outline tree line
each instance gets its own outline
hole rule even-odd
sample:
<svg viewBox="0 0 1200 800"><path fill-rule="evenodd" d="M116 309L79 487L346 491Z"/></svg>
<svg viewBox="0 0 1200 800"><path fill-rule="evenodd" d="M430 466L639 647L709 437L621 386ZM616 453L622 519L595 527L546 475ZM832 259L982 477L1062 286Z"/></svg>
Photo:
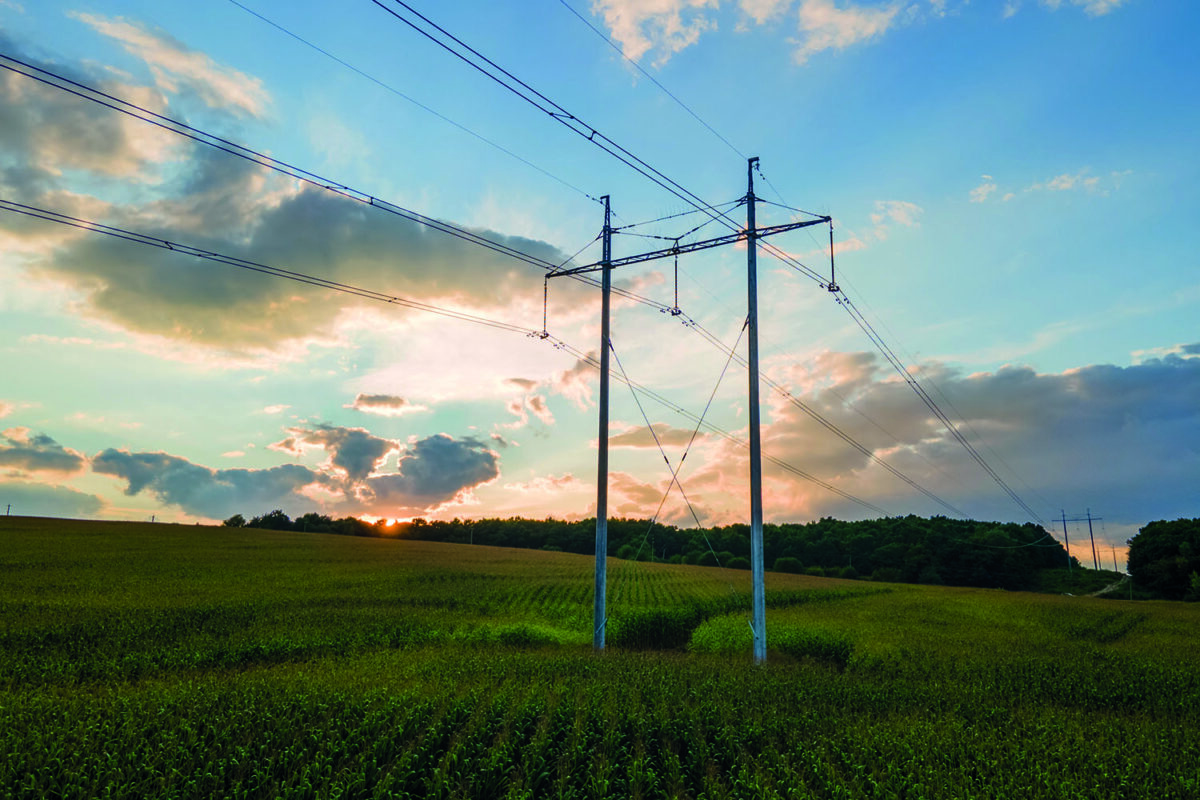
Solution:
<svg viewBox="0 0 1200 800"><path fill-rule="evenodd" d="M1060 543L1038 525L909 516L849 522L826 518L809 523L764 524L764 565L771 571L884 581L1016 589L1037 588L1042 570L1068 568L1068 555ZM226 526L411 539L592 554L595 546L595 518L579 520L508 518L434 520L416 519L402 524L370 523L349 516L338 520L311 512L291 520L281 509L247 520L239 514L225 521ZM699 529L685 529L638 519L616 518L608 523L608 556L622 559L750 569L749 525L737 524Z"/></svg>

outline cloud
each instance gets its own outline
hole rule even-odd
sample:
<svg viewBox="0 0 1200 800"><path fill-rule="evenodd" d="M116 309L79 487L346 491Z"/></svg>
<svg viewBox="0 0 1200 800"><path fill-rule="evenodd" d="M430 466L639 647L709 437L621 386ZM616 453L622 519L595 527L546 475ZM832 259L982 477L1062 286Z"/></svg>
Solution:
<svg viewBox="0 0 1200 800"><path fill-rule="evenodd" d="M552 382L553 389L558 393L574 403L577 408L584 410L594 405L592 397L592 384L594 378L598 379L597 369L590 360L578 359L572 366L555 376ZM587 359L594 359L598 357L595 351L590 351L587 355Z"/></svg>
<svg viewBox="0 0 1200 800"><path fill-rule="evenodd" d="M2 481L0 485L0 503L7 509L10 505L12 514L28 516L69 517L86 517L96 514L105 506L99 497L67 487L16 481Z"/></svg>
<svg viewBox="0 0 1200 800"><path fill-rule="evenodd" d="M51 189L50 180L68 170L77 169L114 177L144 181L156 179L148 167L163 160L179 146L175 137L122 114L109 113L63 91L46 86L22 75L6 71L0 78L0 140L4 142L9 162L4 173L4 183L25 200L42 196ZM122 97L158 113L165 111L165 101L153 90L94 78L71 68L44 62L25 56L23 60ZM63 208L68 214L79 209Z"/></svg>
<svg viewBox="0 0 1200 800"><path fill-rule="evenodd" d="M517 297L532 271L510 259L403 219L387 219L365 206L313 189L274 191L250 165L212 156L197 158L192 176L178 197L143 208L124 208L111 223L125 223L149 235L366 288L388 287L389 291L446 305L489 311L500 298ZM86 233L29 260L29 270L41 278L61 281L84 294L89 313L134 332L247 353L276 348L286 343L328 336L335 320L347 309L370 301L135 244ZM530 254L554 260L558 252L549 245L482 230L483 235ZM227 236L216 237L208 231L227 231ZM193 232L181 236L180 227Z"/></svg>
<svg viewBox="0 0 1200 800"><path fill-rule="evenodd" d="M350 428L327 425L320 425L314 428L293 427L286 430L291 436L283 441L268 446L272 449L299 455L309 448L320 448L329 454L329 466L344 474L351 483L359 483L380 467L389 454L399 449L400 445L392 440L376 437L363 428Z"/></svg>
<svg viewBox="0 0 1200 800"><path fill-rule="evenodd" d="M644 426L622 426L623 430L609 436L609 447L644 448L658 448L655 439L664 446L683 447L692 440L693 430L689 429L675 428L666 423L652 423L654 435L651 435L650 429ZM700 442L706 438L706 434L698 434L696 438Z"/></svg>
<svg viewBox="0 0 1200 800"><path fill-rule="evenodd" d="M1189 357L1187 344L1168 354L1127 367L1093 365L1046 375L1020 365L967 375L937 363L923 365L920 377L936 385L966 422L960 429L1027 502L1049 515L1040 497L1057 506L1105 504L1107 517L1123 521L1150 520L1195 512L1186 506L1195 495L1195 476L1200 473L1200 359ZM976 518L1021 519L1021 513L914 395L905 383L883 367L872 353L823 353L811 367L794 367L786 381L800 399L898 469ZM887 508L896 504L915 513L944 513L784 400L769 394L770 413L763 434L765 452L798 465L844 489ZM790 516L859 515L863 511L819 489L791 499Z"/></svg>
<svg viewBox="0 0 1200 800"><path fill-rule="evenodd" d="M970 191L970 201L973 203L982 203L986 201L990 195L996 191L997 186L991 175L983 175L981 184Z"/></svg>
<svg viewBox="0 0 1200 800"><path fill-rule="evenodd" d="M192 94L212 108L224 110L239 116L262 117L270 99L259 79L215 62L207 55L189 48L165 34L150 32L141 26L121 18L109 19L93 14L75 12L70 15L121 44L127 52L141 59L149 66L158 87L166 92Z"/></svg>
<svg viewBox="0 0 1200 800"><path fill-rule="evenodd" d="M24 427L14 427L0 432L0 470L11 476L22 476L32 473L42 473L68 475L82 472L87 462L81 453L65 448L47 435L35 433Z"/></svg>
<svg viewBox="0 0 1200 800"><path fill-rule="evenodd" d="M1125 4L1128 0L1066 0L1067 4L1083 9L1088 16L1101 16L1115 10ZM1003 13L1004 18L1008 18L1016 14L1020 9L1022 4L1021 0L1007 0ZM1040 4L1052 10L1057 10L1064 4L1063 0L1040 0Z"/></svg>
<svg viewBox="0 0 1200 800"><path fill-rule="evenodd" d="M740 0L741 10L757 24L763 24L783 13L791 5L791 0Z"/></svg>
<svg viewBox="0 0 1200 800"><path fill-rule="evenodd" d="M267 406L262 409L262 413L266 415L277 415L292 407L286 404L275 404Z"/></svg>
<svg viewBox="0 0 1200 800"><path fill-rule="evenodd" d="M500 475L498 454L474 438L455 439L447 434L437 434L410 443L399 456L396 473L369 477L357 495L355 504L362 513L380 514L391 517L428 513L448 504L467 502L474 488L496 480Z"/></svg>
<svg viewBox="0 0 1200 800"><path fill-rule="evenodd" d="M593 489L592 484L586 484L571 473L565 473L559 476L549 475L536 477L528 481L508 483L504 485L505 489L521 493L544 494L554 494L566 491L579 491Z"/></svg>
<svg viewBox="0 0 1200 800"><path fill-rule="evenodd" d="M703 33L716 29L716 22L705 11L718 8L719 0L593 0L591 12L601 14L607 27L627 58L638 61L650 51L655 51L654 66L661 66L672 56L695 43Z"/></svg>
<svg viewBox="0 0 1200 800"><path fill-rule="evenodd" d="M907 201L890 200L886 201L876 201L875 206L876 210L871 216L871 222L877 226L893 223L908 227L915 227L919 226L917 219L923 212L922 208L914 203Z"/></svg>
<svg viewBox="0 0 1200 800"><path fill-rule="evenodd" d="M11 414L16 410L15 404L3 401L0 401L0 419Z"/></svg>
<svg viewBox="0 0 1200 800"><path fill-rule="evenodd" d="M428 410L426 406L415 404L400 396L384 394L372 394L358 393L352 403L343 405L343 407L374 415L394 417Z"/></svg>
<svg viewBox="0 0 1200 800"><path fill-rule="evenodd" d="M298 455L311 447L324 449L331 457L319 470L293 463L264 469L213 469L164 452L134 452L109 448L92 458L92 471L126 480L125 495L133 496L146 491L161 502L200 517L219 519L237 513L254 514L278 507L293 515L319 508L327 513L395 517L432 513L445 506L469 501L475 487L494 481L500 476L498 454L474 438L456 439L444 433L412 440L404 447L359 429L320 426L310 429L291 429L292 437L271 447ZM379 472L388 453L401 450L396 469L391 472Z"/></svg>
<svg viewBox="0 0 1200 800"><path fill-rule="evenodd" d="M802 0L798 12L800 38L793 57L797 64L803 64L814 54L830 49L844 49L857 43L877 38L892 26L902 6L897 2L884 7L865 7L846 2L841 8L832 0Z"/></svg>
<svg viewBox="0 0 1200 800"><path fill-rule="evenodd" d="M133 452L108 448L92 458L92 470L99 474L115 476L128 482L124 494L131 497L146 490L162 503L177 506L189 514L210 518L223 518L233 514L280 508L291 513L311 509L314 502L301 493L307 487L329 483L325 476L299 465L283 465L261 470L243 469L215 470L163 452Z"/></svg>

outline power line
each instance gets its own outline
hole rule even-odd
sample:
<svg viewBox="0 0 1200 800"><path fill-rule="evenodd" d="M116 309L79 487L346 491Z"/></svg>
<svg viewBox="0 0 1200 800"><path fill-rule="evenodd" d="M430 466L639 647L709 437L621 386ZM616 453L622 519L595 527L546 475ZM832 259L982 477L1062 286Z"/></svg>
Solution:
<svg viewBox="0 0 1200 800"><path fill-rule="evenodd" d="M644 68L635 60L626 55L622 49L565 0L560 0L560 3L602 40L612 48L685 111L744 161L748 157L716 130Z"/></svg>
<svg viewBox="0 0 1200 800"><path fill-rule="evenodd" d="M543 271L557 269L564 265L528 253L455 225L394 204L359 190L282 161L240 144L155 112L95 88L1 53L0 59L19 65L24 69L0 62L0 67L168 131L175 134L301 181L312 186L394 215L520 261ZM669 310L669 306L624 289L613 288L615 292L626 298L662 311ZM578 276L584 284L598 286L600 282L587 276Z"/></svg>
<svg viewBox="0 0 1200 800"><path fill-rule="evenodd" d="M595 197L576 186L490 139L419 101L388 83L379 79L258 12L244 5L237 0L229 0L231 3L297 41L374 83L386 90L497 150L524 164L590 200L597 201Z"/></svg>
<svg viewBox="0 0 1200 800"><path fill-rule="evenodd" d="M150 235L0 198L0 209L137 244L158 248L279 278L352 295L366 299L409 308L441 316L548 341L556 348L589 365L599 368L599 360L554 335L516 324L480 316L358 286L330 280L309 274L285 269ZM642 395L671 410L692 420L706 429L744 447L749 445L744 440L672 402L641 384L620 375L617 379ZM842 490L780 459L764 454L764 458L790 473L821 486L831 492L883 515L888 515L883 509Z"/></svg>

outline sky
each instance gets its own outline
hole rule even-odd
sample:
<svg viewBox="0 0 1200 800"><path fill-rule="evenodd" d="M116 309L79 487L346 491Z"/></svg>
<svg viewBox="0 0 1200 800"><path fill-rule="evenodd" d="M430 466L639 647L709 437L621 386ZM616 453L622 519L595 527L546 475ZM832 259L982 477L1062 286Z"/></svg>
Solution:
<svg viewBox="0 0 1200 800"><path fill-rule="evenodd" d="M599 290L351 199L257 165L17 73L14 58L346 186L558 265L597 262L605 194L612 199L615 258L728 232L544 111L533 107L405 24L393 0L337 3L212 0L193 3L0 0L0 196L5 200L406 300L388 304L0 209L0 504L13 514L204 523L281 510L392 519L509 516L588 518L596 507ZM905 369L897 372L833 294L778 257L758 253L765 521L944 514L1063 527L1060 518L1093 514L1102 557L1124 560L1123 542L1148 521L1200 515L1200 192L1199 6L1189 0L599 0L427 3L409 5L597 133L710 204L744 199L752 155L759 226L832 216L837 282ZM748 520L747 372L726 350L745 354L746 247L737 245L661 260L614 269L615 285L658 306L617 296L612 318L613 369L654 396L612 383L609 512L691 526ZM768 241L821 276L830 275L829 229L815 225ZM985 469L919 398L917 382L989 468ZM505 323L517 332L413 308L407 300ZM1073 554L1091 563L1085 523L1068 522ZM668 471L687 452L679 477L689 508Z"/></svg>

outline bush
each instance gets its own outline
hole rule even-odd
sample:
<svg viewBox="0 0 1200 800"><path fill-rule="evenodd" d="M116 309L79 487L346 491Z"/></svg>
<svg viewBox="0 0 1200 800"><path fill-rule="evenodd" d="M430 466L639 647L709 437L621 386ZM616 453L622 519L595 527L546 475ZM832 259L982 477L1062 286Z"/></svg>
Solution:
<svg viewBox="0 0 1200 800"><path fill-rule="evenodd" d="M725 566L731 569L750 570L751 566L749 559L743 557L737 556L725 563Z"/></svg>
<svg viewBox="0 0 1200 800"><path fill-rule="evenodd" d="M826 573L822 567L818 566L812 566L805 569L804 574L811 576L820 577L824 577Z"/></svg>
<svg viewBox="0 0 1200 800"><path fill-rule="evenodd" d="M773 571L782 573L799 574L803 573L803 567L802 563L798 558L786 556L776 559L773 567Z"/></svg>
<svg viewBox="0 0 1200 800"><path fill-rule="evenodd" d="M871 581L896 583L903 581L903 574L900 569L892 567L883 567L875 570L871 576Z"/></svg>
<svg viewBox="0 0 1200 800"><path fill-rule="evenodd" d="M858 579L860 576L857 569L851 565L841 569L838 576L844 579Z"/></svg>

